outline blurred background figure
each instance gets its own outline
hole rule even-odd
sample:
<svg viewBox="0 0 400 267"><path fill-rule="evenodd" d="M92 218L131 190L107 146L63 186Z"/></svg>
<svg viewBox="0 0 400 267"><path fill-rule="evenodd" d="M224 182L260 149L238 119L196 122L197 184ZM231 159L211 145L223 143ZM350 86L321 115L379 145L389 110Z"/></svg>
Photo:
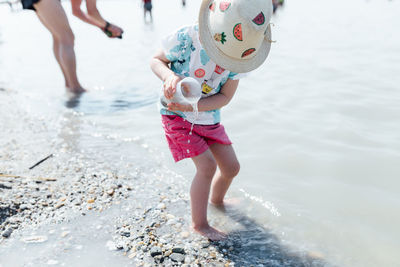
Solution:
<svg viewBox="0 0 400 267"><path fill-rule="evenodd" d="M150 22L152 22L153 21L152 16L152 1L150 0L143 0L144 17L145 22L146 20L146 14L149 13L150 17Z"/></svg>
<svg viewBox="0 0 400 267"><path fill-rule="evenodd" d="M5 0L0 0L0 6L1 4L5 4L9 5L10 9L13 11L17 10L16 9L15 7L17 4L18 6L20 2L17 0L9 0L11 1Z"/></svg>
<svg viewBox="0 0 400 267"><path fill-rule="evenodd" d="M273 12L275 13L279 6L283 6L284 2L284 0L275 0L271 1L273 2Z"/></svg>
<svg viewBox="0 0 400 267"><path fill-rule="evenodd" d="M117 37L122 39L123 30L119 27L108 22L103 18L97 8L97 0L86 0L86 6L87 12L82 11L81 6L82 0L71 0L72 11L73 15L85 22L91 24L100 28L108 37L113 38Z"/></svg>
<svg viewBox="0 0 400 267"><path fill-rule="evenodd" d="M185 7L186 5L186 0L182 0L182 6Z"/></svg>

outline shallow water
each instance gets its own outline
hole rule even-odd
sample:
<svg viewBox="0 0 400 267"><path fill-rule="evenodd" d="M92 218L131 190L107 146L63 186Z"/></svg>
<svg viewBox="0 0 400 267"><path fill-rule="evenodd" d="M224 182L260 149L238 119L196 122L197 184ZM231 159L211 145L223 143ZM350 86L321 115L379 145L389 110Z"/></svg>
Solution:
<svg viewBox="0 0 400 267"><path fill-rule="evenodd" d="M398 34L400 5L398 1L325 1L310 0L306 1L288 1L274 18L273 39L278 41L273 46L267 63L243 80L233 100L222 112L223 122L232 140L241 164L241 171L232 188L231 195L253 203L248 207L242 207L242 212L259 225L267 228L283 244L300 251L310 251L332 264L340 266L399 266L400 233L399 229L400 189L398 178L400 174L400 111L399 102L400 38ZM108 40L101 31L88 26L69 16L75 34L79 78L90 91L79 99L70 99L65 95L61 73L52 55L50 35L39 23L32 11L10 12L7 6L0 6L0 86L13 89L22 108L52 126L60 141L72 150L104 155L105 160L114 161L123 168L126 162L138 163L148 172L162 166L185 178L188 185L193 174L193 167L190 161L174 164L163 136L156 104L161 84L149 68L149 58L158 46L160 38L182 24L191 24L196 16L199 1L190 1L184 10L178 1L154 0L154 24L144 24L140 1L114 1L99 1L99 7L106 18L125 29L123 40ZM71 14L68 3L64 3L67 13ZM254 245L247 239L244 245ZM258 231L249 231L255 237Z"/></svg>

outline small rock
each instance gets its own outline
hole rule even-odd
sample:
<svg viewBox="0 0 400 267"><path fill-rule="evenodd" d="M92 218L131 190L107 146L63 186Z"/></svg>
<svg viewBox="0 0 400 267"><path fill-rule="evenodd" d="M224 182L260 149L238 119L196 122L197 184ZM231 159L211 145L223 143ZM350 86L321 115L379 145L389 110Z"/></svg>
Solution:
<svg viewBox="0 0 400 267"><path fill-rule="evenodd" d="M0 189L12 189L12 187L8 185L0 183Z"/></svg>
<svg viewBox="0 0 400 267"><path fill-rule="evenodd" d="M188 238L190 235L190 233L186 231L182 232L181 233L181 237L184 238Z"/></svg>
<svg viewBox="0 0 400 267"><path fill-rule="evenodd" d="M174 253L185 254L185 252L183 248L176 247L172 249L173 254Z"/></svg>
<svg viewBox="0 0 400 267"><path fill-rule="evenodd" d="M121 236L130 237L131 233L130 235L130 232L126 231L120 233Z"/></svg>
<svg viewBox="0 0 400 267"><path fill-rule="evenodd" d="M160 203L157 205L157 209L162 209L160 210L166 209L166 207L165 203Z"/></svg>
<svg viewBox="0 0 400 267"><path fill-rule="evenodd" d="M13 229L11 228L7 228L2 234L3 237L5 238L9 238L11 234L13 231Z"/></svg>
<svg viewBox="0 0 400 267"><path fill-rule="evenodd" d="M69 231L65 231L61 233L61 237L63 237L63 238L67 236L69 233Z"/></svg>
<svg viewBox="0 0 400 267"><path fill-rule="evenodd" d="M26 237L22 238L22 241L26 243L41 243L47 241L47 236L28 236L30 237Z"/></svg>
<svg viewBox="0 0 400 267"><path fill-rule="evenodd" d="M27 204L23 204L21 205L20 206L20 210L23 211L28 209L31 207Z"/></svg>
<svg viewBox="0 0 400 267"><path fill-rule="evenodd" d="M96 201L93 199L89 199L88 198L87 203L94 203Z"/></svg>
<svg viewBox="0 0 400 267"><path fill-rule="evenodd" d="M163 254L167 257L171 255L172 253L172 251L170 250L167 251Z"/></svg>
<svg viewBox="0 0 400 267"><path fill-rule="evenodd" d="M184 262L185 256L183 254L177 253L172 253L169 257L172 261L177 262Z"/></svg>
<svg viewBox="0 0 400 267"><path fill-rule="evenodd" d="M210 246L210 242L203 242L202 244L201 242L201 247L204 248L208 248Z"/></svg>
<svg viewBox="0 0 400 267"><path fill-rule="evenodd" d="M151 248L150 253L151 256L154 257L158 255L162 255L162 251L160 247L156 246L155 246Z"/></svg>
<svg viewBox="0 0 400 267"><path fill-rule="evenodd" d="M134 252L130 254L129 253L128 258L132 259L133 258L136 256L136 252Z"/></svg>
<svg viewBox="0 0 400 267"><path fill-rule="evenodd" d="M310 251L308 254L309 257L316 259L323 259L324 257L325 256L321 253L317 251Z"/></svg>
<svg viewBox="0 0 400 267"><path fill-rule="evenodd" d="M57 209L58 209L65 205L65 203L61 202L62 203L58 203L55 207Z"/></svg>
<svg viewBox="0 0 400 267"><path fill-rule="evenodd" d="M158 255L154 257L155 262L158 263L163 263L164 261L164 257L162 255Z"/></svg>

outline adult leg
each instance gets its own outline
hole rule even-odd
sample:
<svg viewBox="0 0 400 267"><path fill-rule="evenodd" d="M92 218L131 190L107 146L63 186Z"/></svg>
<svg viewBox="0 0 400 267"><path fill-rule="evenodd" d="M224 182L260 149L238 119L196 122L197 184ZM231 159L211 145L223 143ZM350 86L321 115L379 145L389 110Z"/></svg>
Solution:
<svg viewBox="0 0 400 267"><path fill-rule="evenodd" d="M61 62L62 62L60 56L60 44L58 40L53 37L53 51L56 59L62 71L65 81L65 86L68 88L70 88L71 85L69 85L68 80L67 82L66 75L67 75Z"/></svg>
<svg viewBox="0 0 400 267"><path fill-rule="evenodd" d="M234 178L238 173L240 169L240 165L238 161L232 145L226 145L215 143L210 146L210 149L216 161L219 168L214 177L212 182L211 193L211 197L210 202L215 205L222 205L226 194Z"/></svg>
<svg viewBox="0 0 400 267"><path fill-rule="evenodd" d="M55 46L54 51L56 54L56 58L60 65L62 70L69 90L76 93L79 93L84 91L78 80L76 72L76 59L74 49L74 37L64 10L58 0L42 0L34 5L37 15L43 24L52 34Z"/></svg>
<svg viewBox="0 0 400 267"><path fill-rule="evenodd" d="M191 199L192 223L193 229L204 236L205 236L212 240L219 240L224 238L227 236L225 234L210 226L209 225L207 219L207 213L208 201L210 190L211 182L216 170L216 163L209 149L200 155L193 158L192 159L196 167L196 173L192 183L190 191Z"/></svg>

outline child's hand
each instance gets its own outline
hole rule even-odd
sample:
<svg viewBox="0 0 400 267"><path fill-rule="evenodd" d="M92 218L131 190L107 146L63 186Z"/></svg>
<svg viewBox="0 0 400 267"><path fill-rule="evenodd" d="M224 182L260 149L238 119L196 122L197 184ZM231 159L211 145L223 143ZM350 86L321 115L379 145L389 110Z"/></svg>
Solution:
<svg viewBox="0 0 400 267"><path fill-rule="evenodd" d="M169 75L164 82L164 94L167 99L171 99L176 91L176 87L177 83L182 79L180 77L174 74Z"/></svg>
<svg viewBox="0 0 400 267"><path fill-rule="evenodd" d="M187 105L176 103L169 103L168 106L168 110L173 111L191 112L193 111L193 107L191 105Z"/></svg>

